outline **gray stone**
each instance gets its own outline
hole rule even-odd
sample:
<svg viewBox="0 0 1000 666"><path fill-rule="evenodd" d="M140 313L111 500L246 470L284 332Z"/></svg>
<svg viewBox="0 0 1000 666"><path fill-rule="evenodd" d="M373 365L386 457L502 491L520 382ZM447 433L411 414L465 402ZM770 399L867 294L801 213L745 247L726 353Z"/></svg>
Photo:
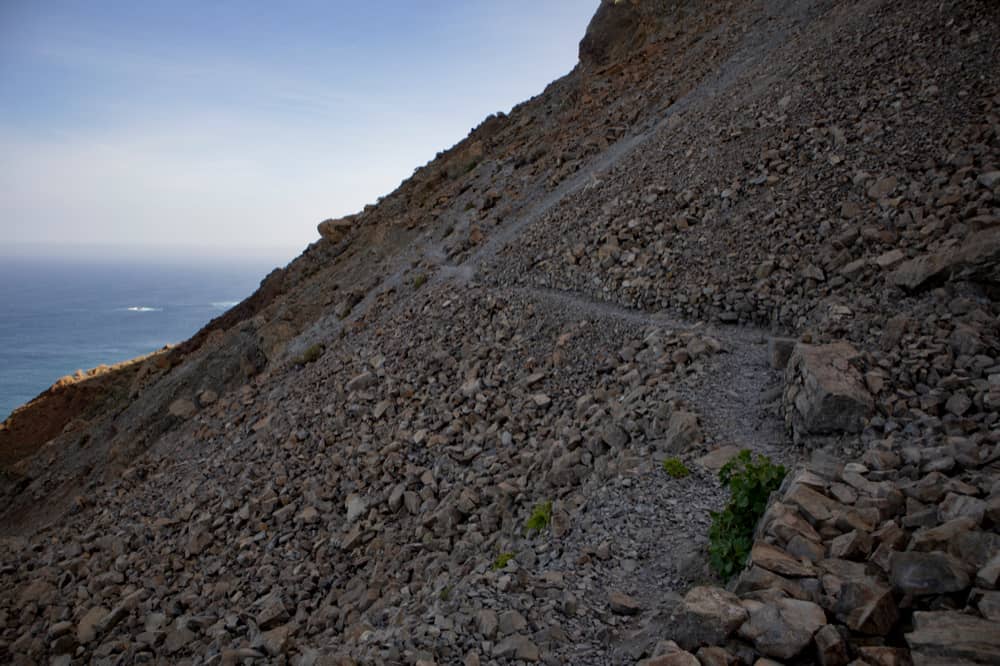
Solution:
<svg viewBox="0 0 1000 666"><path fill-rule="evenodd" d="M702 441L703 437L697 417L694 413L685 411L676 411L671 414L666 432L660 444L660 448L668 453L675 454L685 453Z"/></svg>
<svg viewBox="0 0 1000 666"><path fill-rule="evenodd" d="M856 433L861 431L866 419L873 409L875 403L866 388L861 373L849 363L858 356L858 352L846 341L824 345L797 345L786 370L785 410L787 419L796 437L812 434Z"/></svg>
<svg viewBox="0 0 1000 666"><path fill-rule="evenodd" d="M964 570L962 563L955 558L943 552L919 552L907 551L893 553L890 560L890 575L893 588L902 593L915 595L952 593L966 589L970 584L969 576Z"/></svg>
<svg viewBox="0 0 1000 666"><path fill-rule="evenodd" d="M493 656L499 658L512 658L532 662L536 662L540 660L540 653L538 648L528 637L521 635L513 635L504 639L495 645L492 652Z"/></svg>
<svg viewBox="0 0 1000 666"><path fill-rule="evenodd" d="M785 598L781 598L772 603L763 603L751 600L744 600L743 604L749 612L749 619L739 628L739 635L746 640L753 641L754 645L762 654L780 659L792 659L801 653L809 646L816 631L827 623L826 616L822 608L812 602Z"/></svg>
<svg viewBox="0 0 1000 666"><path fill-rule="evenodd" d="M929 664L936 663L944 663L955 660L966 660L978 663L1000 663L1000 632L994 622L955 611L918 612L913 615L913 632L906 634L905 638L913 653L915 663Z"/></svg>

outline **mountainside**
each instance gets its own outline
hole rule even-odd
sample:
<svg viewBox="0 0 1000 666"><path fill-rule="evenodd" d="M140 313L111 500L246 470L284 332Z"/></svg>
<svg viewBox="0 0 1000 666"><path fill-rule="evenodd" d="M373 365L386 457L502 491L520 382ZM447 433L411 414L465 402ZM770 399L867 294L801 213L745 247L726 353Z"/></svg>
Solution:
<svg viewBox="0 0 1000 666"><path fill-rule="evenodd" d="M49 389L1 426L0 657L12 663L450 663L697 664L769 663L960 664L1000 662L1000 128L1000 4L985 1L743 0L716 2L627 0L602 3L582 40L577 68L507 114L491 116L377 203L352 216L319 224L320 238L292 263L266 277L256 293L177 347ZM717 471L741 449L768 456L790 470L755 529L747 564L727 585L708 565L710 515L728 500Z"/></svg>

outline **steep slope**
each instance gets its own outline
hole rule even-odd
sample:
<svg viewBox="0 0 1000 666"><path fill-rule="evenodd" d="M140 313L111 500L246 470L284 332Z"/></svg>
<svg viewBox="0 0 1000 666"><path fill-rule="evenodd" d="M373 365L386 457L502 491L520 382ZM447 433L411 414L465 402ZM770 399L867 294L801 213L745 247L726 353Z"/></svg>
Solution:
<svg viewBox="0 0 1000 666"><path fill-rule="evenodd" d="M732 2L603 2L581 45L580 66L507 116L491 117L372 208L319 226L323 237L249 299L182 346L118 409L74 426L19 462L7 498L0 607L0 653L11 661L274 661L280 663L635 663L751 663L760 656L797 662L991 661L1000 648L983 624L996 619L1000 370L996 293L1000 212L1000 16L993 2L748 1ZM739 447L800 467L759 527L751 565L726 591L690 585L715 581L705 561L708 514L725 500L713 470ZM681 456L693 474L673 480L658 463Z"/></svg>

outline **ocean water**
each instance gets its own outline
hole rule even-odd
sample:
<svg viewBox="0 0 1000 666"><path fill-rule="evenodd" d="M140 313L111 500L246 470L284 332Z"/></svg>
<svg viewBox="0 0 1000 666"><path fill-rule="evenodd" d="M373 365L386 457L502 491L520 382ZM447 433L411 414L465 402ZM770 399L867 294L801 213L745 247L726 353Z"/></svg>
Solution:
<svg viewBox="0 0 1000 666"><path fill-rule="evenodd" d="M38 395L61 377L81 369L123 361L187 339L213 318L251 294L269 271L287 259L256 257L251 259L202 257L178 259L134 258L95 259L13 256L0 256L0 422L14 409Z"/></svg>

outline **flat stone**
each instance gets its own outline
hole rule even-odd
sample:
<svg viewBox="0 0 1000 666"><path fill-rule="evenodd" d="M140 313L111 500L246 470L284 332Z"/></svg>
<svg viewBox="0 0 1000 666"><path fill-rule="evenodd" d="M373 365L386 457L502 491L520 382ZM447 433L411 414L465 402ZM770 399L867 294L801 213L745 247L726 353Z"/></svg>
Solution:
<svg viewBox="0 0 1000 666"><path fill-rule="evenodd" d="M762 542L756 542L752 548L750 556L751 563L780 575L792 577L811 577L816 575L816 569L807 562L801 562L775 546Z"/></svg>
<svg viewBox="0 0 1000 666"><path fill-rule="evenodd" d="M794 483L784 498L785 502L796 505L811 524L816 525L830 520L842 511L846 511L846 507L807 486L800 483Z"/></svg>
<svg viewBox="0 0 1000 666"><path fill-rule="evenodd" d="M736 446L726 445L712 450L707 454L695 460L695 463L713 472L718 472L720 469L740 452L741 448Z"/></svg>
<svg viewBox="0 0 1000 666"><path fill-rule="evenodd" d="M928 288L959 275L983 280L995 284L1000 277L996 268L1000 260L1000 228L989 228L969 235L959 247L920 256L902 263L889 275L888 282L907 291L913 292Z"/></svg>
<svg viewBox="0 0 1000 666"><path fill-rule="evenodd" d="M884 253L874 259L874 263L881 269L887 269L891 268L906 258L905 252L897 248Z"/></svg>
<svg viewBox="0 0 1000 666"><path fill-rule="evenodd" d="M929 664L962 659L978 663L1000 663L1000 633L995 622L979 618L956 611L917 612L913 616L913 631L905 635L906 641L914 655L915 663Z"/></svg>

